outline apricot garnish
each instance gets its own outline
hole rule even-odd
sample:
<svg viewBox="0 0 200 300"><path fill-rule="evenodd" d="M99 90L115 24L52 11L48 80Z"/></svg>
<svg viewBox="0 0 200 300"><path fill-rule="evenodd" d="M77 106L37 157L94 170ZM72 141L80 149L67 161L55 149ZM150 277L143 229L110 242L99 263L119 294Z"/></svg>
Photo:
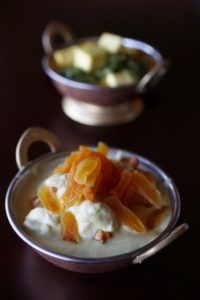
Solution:
<svg viewBox="0 0 200 300"><path fill-rule="evenodd" d="M115 195L119 197L122 202L126 205L133 204L139 204L146 205L149 203L150 205L159 206L160 204L160 195L156 188L154 183L146 176L146 173L143 174L140 170L135 171L123 170L121 173L121 177L117 185L112 189L110 193Z"/></svg>
<svg viewBox="0 0 200 300"><path fill-rule="evenodd" d="M146 232L146 229L144 225L140 219L136 216L136 214L127 207L124 205L122 203L118 197L114 196L111 196L104 199L105 202L114 212L119 221L130 227L138 232Z"/></svg>
<svg viewBox="0 0 200 300"><path fill-rule="evenodd" d="M84 200L84 197L82 193L80 192L74 192L74 194L69 197L68 197L65 193L62 197L63 202L65 203L65 207L67 208L71 208L70 207L80 203Z"/></svg>
<svg viewBox="0 0 200 300"><path fill-rule="evenodd" d="M74 214L69 211L67 211L62 215L61 220L61 230L62 238L65 240L72 242L78 243L80 239L79 236L78 229L78 225L75 217Z"/></svg>
<svg viewBox="0 0 200 300"><path fill-rule="evenodd" d="M93 187L97 178L98 177L101 170L101 163L100 159L91 156L91 157L86 158L81 160L80 161L77 166L76 169L74 176L74 181L77 183L81 185L82 184L91 187Z"/></svg>
<svg viewBox="0 0 200 300"><path fill-rule="evenodd" d="M84 187L82 191L83 195L85 198L86 199L93 201L96 199L97 201L97 194L99 190L99 186L102 182L102 173L100 173L96 180L96 181L93 187L85 186Z"/></svg>
<svg viewBox="0 0 200 300"><path fill-rule="evenodd" d="M68 208L69 205L72 205L68 203L75 203L72 199L76 198L77 194L82 194L84 198L92 201L96 199L101 198L107 195L114 186L118 183L120 176L120 172L114 163L105 156L106 152L106 145L100 145L100 152L92 150L85 146L80 146L79 151L72 153L72 155L67 158L65 162L65 169L69 171L68 185L64 194L63 199Z"/></svg>
<svg viewBox="0 0 200 300"><path fill-rule="evenodd" d="M56 195L51 188L47 187L49 186L42 185L38 190L37 195L40 201L46 209L56 214L61 213L63 209L63 205L61 201L56 197Z"/></svg>
<svg viewBox="0 0 200 300"><path fill-rule="evenodd" d="M88 155L89 157L92 151L88 146L81 145L79 148L79 153L81 153L81 157L84 158L88 157Z"/></svg>
<svg viewBox="0 0 200 300"><path fill-rule="evenodd" d="M138 169L139 172L143 174L146 178L154 184L155 184L155 178L153 174L148 171L140 169Z"/></svg>
<svg viewBox="0 0 200 300"><path fill-rule="evenodd" d="M139 194L136 191L133 196L129 201L127 204L132 204L141 205L148 206L152 206L152 205L143 195Z"/></svg>
<svg viewBox="0 0 200 300"><path fill-rule="evenodd" d="M98 153L99 152L103 154L103 155L107 156L108 150L108 148L106 144L102 142L99 142L97 146Z"/></svg>
<svg viewBox="0 0 200 300"><path fill-rule="evenodd" d="M132 176L131 177L131 172L127 170L124 170L121 175L121 177L117 185L117 186L113 187L115 188L111 190L111 194L115 194L116 195L120 198L122 197L131 180Z"/></svg>
<svg viewBox="0 0 200 300"><path fill-rule="evenodd" d="M73 163L79 159L80 159L80 154L78 152L74 152L69 156L67 157L64 163L64 168L66 173L69 173L73 164Z"/></svg>
<svg viewBox="0 0 200 300"><path fill-rule="evenodd" d="M160 194L155 185L149 180L145 177L145 175L140 172L136 171L133 171L132 174L132 181L134 184L136 188L136 192L141 195L148 200L151 204L157 208L160 208L161 206L161 199Z"/></svg>
<svg viewBox="0 0 200 300"><path fill-rule="evenodd" d="M168 210L168 207L167 206L163 206L161 209L157 210L154 211L149 217L146 222L146 226L150 229L152 230L160 225L166 214Z"/></svg>
<svg viewBox="0 0 200 300"><path fill-rule="evenodd" d="M66 172L65 171L64 165L59 165L53 170L52 174L62 173Z"/></svg>
<svg viewBox="0 0 200 300"><path fill-rule="evenodd" d="M122 202L126 205L130 204L131 202L132 204L133 198L136 192L136 188L134 184L130 183L126 189L121 199Z"/></svg>

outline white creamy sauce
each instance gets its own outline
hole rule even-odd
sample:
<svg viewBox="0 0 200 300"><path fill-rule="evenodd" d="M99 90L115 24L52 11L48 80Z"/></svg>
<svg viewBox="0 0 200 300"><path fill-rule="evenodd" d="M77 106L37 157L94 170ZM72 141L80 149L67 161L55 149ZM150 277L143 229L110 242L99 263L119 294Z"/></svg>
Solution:
<svg viewBox="0 0 200 300"><path fill-rule="evenodd" d="M74 243L62 240L59 235L52 232L47 236L42 236L36 235L32 232L32 236L39 242L48 248L58 252L64 254L76 257L93 258L106 257L126 253L137 249L143 246L148 243L154 239L165 229L169 222L170 218L170 213L165 219L162 223L158 228L147 233L137 233L131 230L125 226L119 226L117 230L113 233L113 237L109 238L104 245L99 242L94 240L82 239L78 245Z"/></svg>
<svg viewBox="0 0 200 300"><path fill-rule="evenodd" d="M117 255L135 250L145 245L157 237L167 226L171 217L171 210L170 208L161 224L157 228L146 233L138 233L124 225L119 225L113 212L107 205L101 202L94 202L86 200L81 203L68 209L75 215L78 224L79 232L81 239L79 244L62 240L60 232L59 216L52 213L41 207L37 207L31 210L27 215L24 221L24 225L28 232L33 238L46 247L63 254L65 254L76 257L82 257L93 258ZM61 174L52 175L42 183L50 187L57 187L57 198L61 197L66 189L67 181L67 175L59 173ZM113 232L113 236L110 238L103 244L93 239L94 235L98 229L106 231ZM165 205L170 206L167 195L162 190L162 204ZM152 208L145 209L145 214L149 214ZM140 208L134 208L138 211L133 210L140 216ZM145 220L146 216L142 213L142 216Z"/></svg>

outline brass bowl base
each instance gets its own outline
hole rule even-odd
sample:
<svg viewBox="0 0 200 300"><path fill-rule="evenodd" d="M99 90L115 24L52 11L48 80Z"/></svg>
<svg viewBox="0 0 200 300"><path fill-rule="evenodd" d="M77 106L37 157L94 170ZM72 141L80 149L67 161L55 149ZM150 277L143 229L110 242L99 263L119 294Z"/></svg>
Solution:
<svg viewBox="0 0 200 300"><path fill-rule="evenodd" d="M64 112L67 116L73 120L82 124L93 126L98 126L115 125L125 123L132 121L138 117L142 113L144 109L144 101L140 98L136 98L132 101L127 102L113 106L100 106L86 103L71 97L66 96L63 97L61 105Z"/></svg>

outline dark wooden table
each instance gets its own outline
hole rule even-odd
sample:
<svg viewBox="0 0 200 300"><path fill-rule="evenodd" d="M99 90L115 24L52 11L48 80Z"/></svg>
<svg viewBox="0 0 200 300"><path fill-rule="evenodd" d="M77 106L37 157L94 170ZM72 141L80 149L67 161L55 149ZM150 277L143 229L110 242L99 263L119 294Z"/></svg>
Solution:
<svg viewBox="0 0 200 300"><path fill-rule="evenodd" d="M0 255L1 299L130 299L192 299L199 294L197 289L198 283L193 271L197 266L199 259L198 250L200 209L199 184L199 139L200 135L199 126L200 113L199 96L200 83L199 79L200 27L200 5L198 0L166 1L125 0L121 1L107 0L67 1L60 0L10 1L2 0L0 4L0 139ZM5 215L4 202L5 194L10 181L17 171L15 160L15 146L20 135L28 126L41 126L53 131L61 140L65 148L82 144L94 144L101 139L112 146L128 149L147 157L157 163L171 175L180 190L182 207L179 223L187 221L190 225L190 229L187 233L158 254L146 261L141 265L132 266L113 273L94 275L85 275L71 272L55 267L38 256L35 252L19 239L10 226ZM171 67L166 76L156 89L146 96L146 108L141 117L129 124L104 128L81 125L67 118L61 110L60 97L42 71L41 60L43 53L41 45L41 34L46 24L54 19L69 24L79 36L99 34L103 31L109 31L143 40L155 46L167 57L171 59ZM45 149L39 145L34 153L41 154Z"/></svg>

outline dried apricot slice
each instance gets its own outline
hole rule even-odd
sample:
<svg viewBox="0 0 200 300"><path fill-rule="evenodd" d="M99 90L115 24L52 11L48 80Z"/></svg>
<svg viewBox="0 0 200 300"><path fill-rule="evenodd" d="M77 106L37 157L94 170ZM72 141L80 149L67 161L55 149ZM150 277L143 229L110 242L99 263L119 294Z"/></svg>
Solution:
<svg viewBox="0 0 200 300"><path fill-rule="evenodd" d="M145 170L139 169L138 170L139 172L143 174L146 178L154 184L155 184L155 180L156 182L155 177L151 172Z"/></svg>
<svg viewBox="0 0 200 300"><path fill-rule="evenodd" d="M140 194L139 195L136 191L134 194L127 204L134 204L139 205L150 206L152 205L145 197Z"/></svg>
<svg viewBox="0 0 200 300"><path fill-rule="evenodd" d="M159 226L164 218L168 210L168 207L167 206L163 206L162 208L153 212L149 217L146 222L146 226L150 229L152 230L153 229Z"/></svg>
<svg viewBox="0 0 200 300"><path fill-rule="evenodd" d="M43 185L38 189L37 195L40 201L43 205L45 208L54 213L57 214L61 212L62 212L63 208L63 204L62 203L56 196L52 189L47 186Z"/></svg>
<svg viewBox="0 0 200 300"><path fill-rule="evenodd" d="M111 189L115 187L119 181L120 177L120 173L119 170L113 162L107 158L101 153L97 152L93 152L92 156L97 157L101 160L101 170L102 178L97 191L97 196L101 196L100 197L108 195L108 194L111 190Z"/></svg>
<svg viewBox="0 0 200 300"><path fill-rule="evenodd" d="M157 189L155 185L149 180L141 173L137 171L133 171L132 174L132 181L136 187L136 192L141 195L148 200L151 204L157 208L160 208L161 204L161 200L160 193Z"/></svg>
<svg viewBox="0 0 200 300"><path fill-rule="evenodd" d="M72 242L78 243L80 239L79 237L78 226L76 219L73 213L67 211L62 215L61 220L61 230L62 238L65 240Z"/></svg>
<svg viewBox="0 0 200 300"><path fill-rule="evenodd" d="M79 153L81 154L81 158L85 158L91 155L92 150L87 146L83 145L82 144L79 148Z"/></svg>
<svg viewBox="0 0 200 300"><path fill-rule="evenodd" d="M96 181L93 187L85 186L82 191L83 195L84 195L85 199L91 200L93 201L98 198L98 195L97 195L99 188L100 183L101 185L102 179L102 173L100 173L96 180Z"/></svg>
<svg viewBox="0 0 200 300"><path fill-rule="evenodd" d="M99 142L97 146L97 148L98 152L103 154L103 155L107 156L108 150L108 148L106 144L102 142Z"/></svg>
<svg viewBox="0 0 200 300"><path fill-rule="evenodd" d="M132 176L131 177L131 172L127 170L124 170L121 175L121 176L120 180L115 188L111 190L111 194L115 194L116 195L120 198L122 197L131 180Z"/></svg>
<svg viewBox="0 0 200 300"><path fill-rule="evenodd" d="M71 155L66 158L64 164L64 168L66 173L69 173L74 162L78 160L79 158L80 160L80 153L78 152L73 152Z"/></svg>
<svg viewBox="0 0 200 300"><path fill-rule="evenodd" d="M66 190L63 196L62 195L63 200L67 203L67 201L71 198L73 198L76 194L81 192L82 188L82 185L80 185L74 181L74 175L76 171L76 168L80 160L80 159L76 160L75 160L71 168L70 173L68 178L68 182Z"/></svg>
<svg viewBox="0 0 200 300"><path fill-rule="evenodd" d="M132 203L132 201L136 191L136 188L134 184L130 183L126 189L122 197L122 199L121 199L124 204L127 205L131 203Z"/></svg>
<svg viewBox="0 0 200 300"><path fill-rule="evenodd" d="M74 181L79 184L86 185L92 187L93 187L98 176L101 170L101 160L95 157L89 157L84 159L83 159L78 163L74 176Z"/></svg>
<svg viewBox="0 0 200 300"><path fill-rule="evenodd" d="M64 165L59 165L53 170L52 174L63 173L65 172L65 169Z"/></svg>
<svg viewBox="0 0 200 300"><path fill-rule="evenodd" d="M110 197L105 198L105 202L114 212L119 220L120 221L126 225L127 225L132 228L138 232L146 232L146 229L144 225L140 219L135 215L133 211L132 211L124 205L123 205L118 197L114 196L110 196Z"/></svg>
<svg viewBox="0 0 200 300"><path fill-rule="evenodd" d="M63 202L65 203L65 207L68 208L83 201L84 200L83 196L84 195L80 192L73 191L75 192L69 196L71 197L68 197L65 193L62 197Z"/></svg>

